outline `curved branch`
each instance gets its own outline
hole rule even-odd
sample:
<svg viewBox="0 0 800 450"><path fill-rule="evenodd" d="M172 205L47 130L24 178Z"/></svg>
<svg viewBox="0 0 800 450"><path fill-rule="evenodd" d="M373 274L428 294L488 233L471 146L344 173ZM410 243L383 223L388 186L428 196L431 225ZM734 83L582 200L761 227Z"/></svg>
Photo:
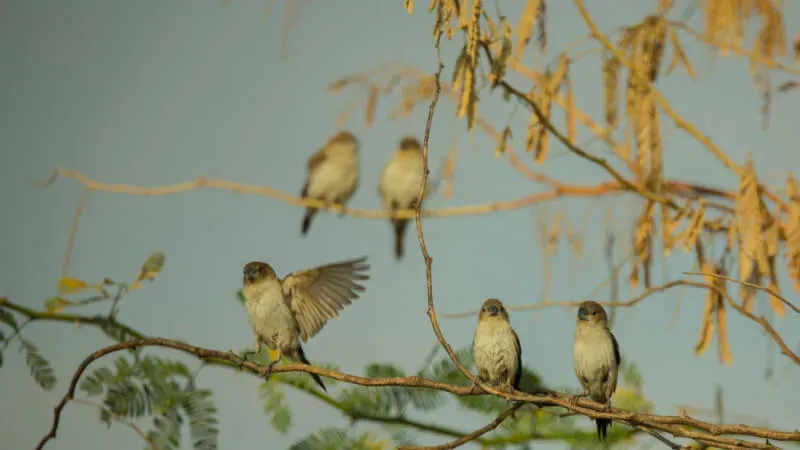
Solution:
<svg viewBox="0 0 800 450"><path fill-rule="evenodd" d="M417 206L415 220L417 236L425 266L425 270L427 301L427 314L430 320L434 333L453 363L463 375L473 382L474 378L458 359L450 345L444 338L438 325L433 302L432 279L432 259L427 250L422 227L422 202L428 182L429 141L434 112L441 92L440 76L444 66L439 45L442 31L435 27L435 47L437 55L437 70L434 76L435 88L428 112L423 140L423 180L417 198ZM439 3L437 9L440 20L443 15L443 5Z"/></svg>
<svg viewBox="0 0 800 450"><path fill-rule="evenodd" d="M365 421L375 423L403 425L425 432L455 438L460 438L469 432L407 418L401 416L393 417L375 416L351 410L336 400L315 390L308 390L291 383L287 383L281 380L286 385L299 390L311 396L337 410L353 421ZM150 338L129 326L103 316L90 316L36 311L6 300L5 298L0 298L0 306L25 316L28 322L41 321L48 321L66 323L72 323L78 325L90 325L94 327L114 326L126 334L138 339L145 339ZM204 360L205 364L238 371L239 367L224 360ZM509 444L501 438L477 438L476 442L489 446ZM537 439L556 439L552 436L545 436L535 433L531 433L523 437L525 441ZM568 413L558 415L574 415Z"/></svg>
<svg viewBox="0 0 800 450"><path fill-rule="evenodd" d="M498 396L508 400L528 403L541 407L561 407L573 412L593 419L602 418L664 431L678 437L682 437L710 443L715 446L763 449L775 449L774 445L738 439L724 435L737 435L765 439L800 442L800 431L781 431L744 425L716 425L695 419L686 414L679 416L665 416L633 412L616 408L605 410L605 406L585 398L573 400L571 396L555 392L547 395L534 395L516 391L512 393L499 393ZM55 437L64 407L74 396L79 380L91 363L111 353L143 347L161 347L174 349L206 361L211 360L233 367L239 367L240 357L231 352L224 352L199 347L175 340L160 338L151 338L128 341L105 347L94 352L83 360L73 375L67 392L54 409L52 426L37 446L37 450L42 449L47 442ZM272 373L299 372L311 373L352 384L375 387L398 386L434 389L460 396L477 395L469 386L456 386L416 376L404 377L367 378L304 364L280 364L273 367ZM250 361L241 362L241 369L259 377L263 367Z"/></svg>
<svg viewBox="0 0 800 450"><path fill-rule="evenodd" d="M431 446L402 446L398 447L398 450L449 450L478 439L482 435L498 427L508 416L512 414L521 407L523 403L518 402L504 410L498 417L488 424L472 432L450 442L441 445Z"/></svg>

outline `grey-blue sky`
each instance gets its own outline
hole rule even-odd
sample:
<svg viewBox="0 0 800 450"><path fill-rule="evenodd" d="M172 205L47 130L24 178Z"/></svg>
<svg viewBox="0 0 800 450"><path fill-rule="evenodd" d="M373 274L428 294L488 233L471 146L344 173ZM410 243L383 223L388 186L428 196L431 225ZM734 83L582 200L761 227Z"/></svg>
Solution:
<svg viewBox="0 0 800 450"><path fill-rule="evenodd" d="M45 177L53 167L69 167L103 181L155 186L205 176L267 185L289 192L300 192L305 159L335 130L334 121L344 99L327 95L325 86L337 77L396 60L432 73L436 64L430 34L431 19L420 2L409 17L398 2L316 2L302 11L288 38L289 59L279 60L280 8L265 18L262 0L235 0L223 7L219 2L92 0L7 0L0 4L0 125L4 162L0 167L2 222L0 293L34 308L55 293L69 223L82 187L67 180L50 189L31 188L24 180ZM336 362L344 371L359 373L368 361L389 360L413 369L422 361L434 340L425 312L423 263L410 238L404 262L392 261L390 227L382 221L320 215L307 238L299 238L301 209L267 198L207 190L154 198L91 193L76 239L71 274L88 280L131 277L150 252L159 248L167 254L167 268L155 283L125 299L120 318L149 334L183 339L199 345L223 349L247 346L252 339L244 314L233 298L242 265L253 258L271 261L280 273L367 253L373 266L367 294L305 347L310 360ZM729 321L734 364L720 368L712 349L702 358L692 357L703 294L688 290L673 330L666 331L679 292L673 291L620 314L615 329L626 358L636 362L646 378L645 392L661 413L672 413L679 404L710 406L715 382L724 387L729 410L750 413L777 427L790 428L798 412L797 368L789 368L780 384L763 380L765 340L755 325L731 314ZM542 268L533 228L532 212L528 209L494 215L426 220L425 232L434 261L434 291L439 312L474 310L487 295L513 305L533 303L540 293ZM786 170L796 170L799 161L792 127L800 110L790 95L775 100L769 132L759 131L759 101L740 57L710 63L703 47L689 46L700 80L696 84L681 74L658 84L677 109L738 161L753 150L757 168L767 184L780 187ZM83 356L107 342L99 332L67 326L35 324L25 330L54 365L61 381L52 393L43 393L30 379L20 357L10 350L0 374L0 434L9 448L30 448L48 427L52 407L65 390L65 380ZM288 395L299 425L285 438L272 431L261 411L254 378L210 368L200 375L201 384L214 388L220 412L221 447L265 445L280 449L318 426L346 424L341 416L300 395ZM465 135L460 138L454 200L433 199L430 208L511 199L539 190L490 153L495 144L479 133L476 152ZM607 201L566 201L559 205L572 221L591 231L579 272L571 276L566 250L555 263L552 297L564 299L586 295L607 276L602 263L600 225L607 206L620 226L630 220L635 201L620 198ZM511 315L523 344L523 358L555 386L575 385L570 356L573 311L552 308L535 320L529 312ZM420 106L407 121L384 121L388 108L380 104L377 125L367 130L357 114L347 125L361 139L363 179L351 205L364 208L378 208L374 184L397 139L407 133L422 134L426 110ZM52 449L139 448L137 436L118 425L106 432L90 407L69 405ZM667 139L666 175L734 189L737 180L693 140L676 132ZM550 2L549 48L560 49L586 32L571 2ZM573 73L579 105L599 118L601 102L596 57L577 63ZM555 147L546 173L575 183L604 179L603 172ZM591 8L603 31L632 22L651 9L651 2L621 1L608 8ZM432 165L447 151L456 122L452 105L441 101L431 139ZM474 320L442 320L443 332L456 348L470 343ZM514 107L484 93L480 112L501 129ZM482 423L482 418L458 414L434 419L464 428ZM775 323L788 342L797 344L800 334L792 317ZM691 259L676 254L666 268L672 278L690 267ZM796 29L800 5L787 5L787 30ZM518 143L528 117L520 107L513 119ZM457 43L445 44L446 61L453 61ZM787 362L776 354L778 370ZM598 143L588 148L607 154Z"/></svg>

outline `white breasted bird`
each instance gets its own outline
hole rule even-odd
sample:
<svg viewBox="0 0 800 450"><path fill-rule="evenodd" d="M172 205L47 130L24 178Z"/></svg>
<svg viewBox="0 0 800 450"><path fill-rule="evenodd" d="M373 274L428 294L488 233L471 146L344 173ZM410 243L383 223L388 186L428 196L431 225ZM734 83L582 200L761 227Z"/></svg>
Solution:
<svg viewBox="0 0 800 450"><path fill-rule="evenodd" d="M618 371L621 360L618 344L613 334L609 329L607 316L605 311L601 305L593 301L584 301L579 305L576 323L573 351L575 373L585 393L575 397L588 396L597 402L605 405L606 409L610 408L611 398L617 388ZM607 434L607 429L611 424L611 420L605 419L596 419L598 438L603 441Z"/></svg>
<svg viewBox="0 0 800 450"><path fill-rule="evenodd" d="M383 203L384 208L392 212L399 209L415 209L417 205L418 194L423 181L423 174L424 168L422 148L418 139L410 136L402 139L389 162L384 167L379 178L378 193ZM394 229L394 253L397 260L402 259L404 250L404 235L409 219L391 219L391 223Z"/></svg>
<svg viewBox="0 0 800 450"><path fill-rule="evenodd" d="M353 195L359 183L360 164L359 157L359 143L353 134L348 131L341 131L330 137L326 144L307 160L307 177L301 193L302 197L320 200L330 204L338 203L344 205ZM317 213L317 208L307 207L302 223L301 230L303 236L307 234L313 217Z"/></svg>
<svg viewBox="0 0 800 450"><path fill-rule="evenodd" d="M473 340L473 359L478 372L478 377L481 381L504 390L509 390L509 386L519 390L522 369L521 358L521 349L518 337L509 322L509 316L502 303L499 299L490 298L484 302L479 313Z"/></svg>
<svg viewBox="0 0 800 450"><path fill-rule="evenodd" d="M301 344L318 333L330 319L338 316L338 312L355 300L365 288L357 282L370 278L365 272L370 268L365 262L366 256L291 273L281 280L269 264L257 261L247 263L243 269L243 295L245 299L245 309L252 329L256 337L254 351L260 354L262 343L272 350L278 350L278 358L266 366L261 375L266 378L282 355L299 362L310 365L304 354ZM310 374L321 388L327 390L318 375Z"/></svg>

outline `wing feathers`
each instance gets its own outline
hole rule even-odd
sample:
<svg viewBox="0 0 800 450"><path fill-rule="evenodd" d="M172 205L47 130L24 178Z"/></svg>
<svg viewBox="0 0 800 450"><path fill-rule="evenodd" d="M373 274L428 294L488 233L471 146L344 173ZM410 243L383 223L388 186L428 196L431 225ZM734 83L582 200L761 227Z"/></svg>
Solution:
<svg viewBox="0 0 800 450"><path fill-rule="evenodd" d="M365 257L339 262L306 270L298 271L288 275L282 282L284 294L289 307L294 314L300 330L300 337L303 342L318 333L331 318L338 316L338 312L358 298L360 293L366 289L357 282L370 279L365 272L371 267L365 263Z"/></svg>

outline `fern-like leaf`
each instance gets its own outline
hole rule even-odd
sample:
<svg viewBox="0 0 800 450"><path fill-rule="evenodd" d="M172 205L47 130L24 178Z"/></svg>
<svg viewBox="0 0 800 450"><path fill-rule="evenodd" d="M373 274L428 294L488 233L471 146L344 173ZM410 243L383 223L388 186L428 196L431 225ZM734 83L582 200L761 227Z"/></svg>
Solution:
<svg viewBox="0 0 800 450"><path fill-rule="evenodd" d="M0 308L0 322L4 323L10 327L15 331L19 331L19 327L14 316L8 311L6 309Z"/></svg>
<svg viewBox="0 0 800 450"><path fill-rule="evenodd" d="M217 439L218 431L216 427L217 421L214 416L216 409L212 401L210 400L211 392L204 389L187 392L181 405L189 420L190 430L190 434L195 450L215 450L217 447Z"/></svg>
<svg viewBox="0 0 800 450"><path fill-rule="evenodd" d="M262 382L259 389L260 395L264 403L264 413L269 416L271 425L281 434L286 434L292 425L292 417L291 412L286 404L285 395L276 381L271 378L263 383Z"/></svg>
<svg viewBox="0 0 800 450"><path fill-rule="evenodd" d="M379 447L374 444L369 433L365 433L357 437L351 437L348 430L336 428L323 428L317 432L293 444L288 450L339 450L343 449L354 450L374 450Z"/></svg>
<svg viewBox="0 0 800 450"><path fill-rule="evenodd" d="M168 409L163 415L159 416L154 419L154 430L148 432L148 437L153 444L160 450L180 449L180 429L182 420L178 412L174 409Z"/></svg>
<svg viewBox="0 0 800 450"><path fill-rule="evenodd" d="M20 337L20 353L25 353L25 359L31 375L40 387L46 390L50 390L56 385L56 378L53 370L48 362L39 353L39 351L35 344Z"/></svg>

